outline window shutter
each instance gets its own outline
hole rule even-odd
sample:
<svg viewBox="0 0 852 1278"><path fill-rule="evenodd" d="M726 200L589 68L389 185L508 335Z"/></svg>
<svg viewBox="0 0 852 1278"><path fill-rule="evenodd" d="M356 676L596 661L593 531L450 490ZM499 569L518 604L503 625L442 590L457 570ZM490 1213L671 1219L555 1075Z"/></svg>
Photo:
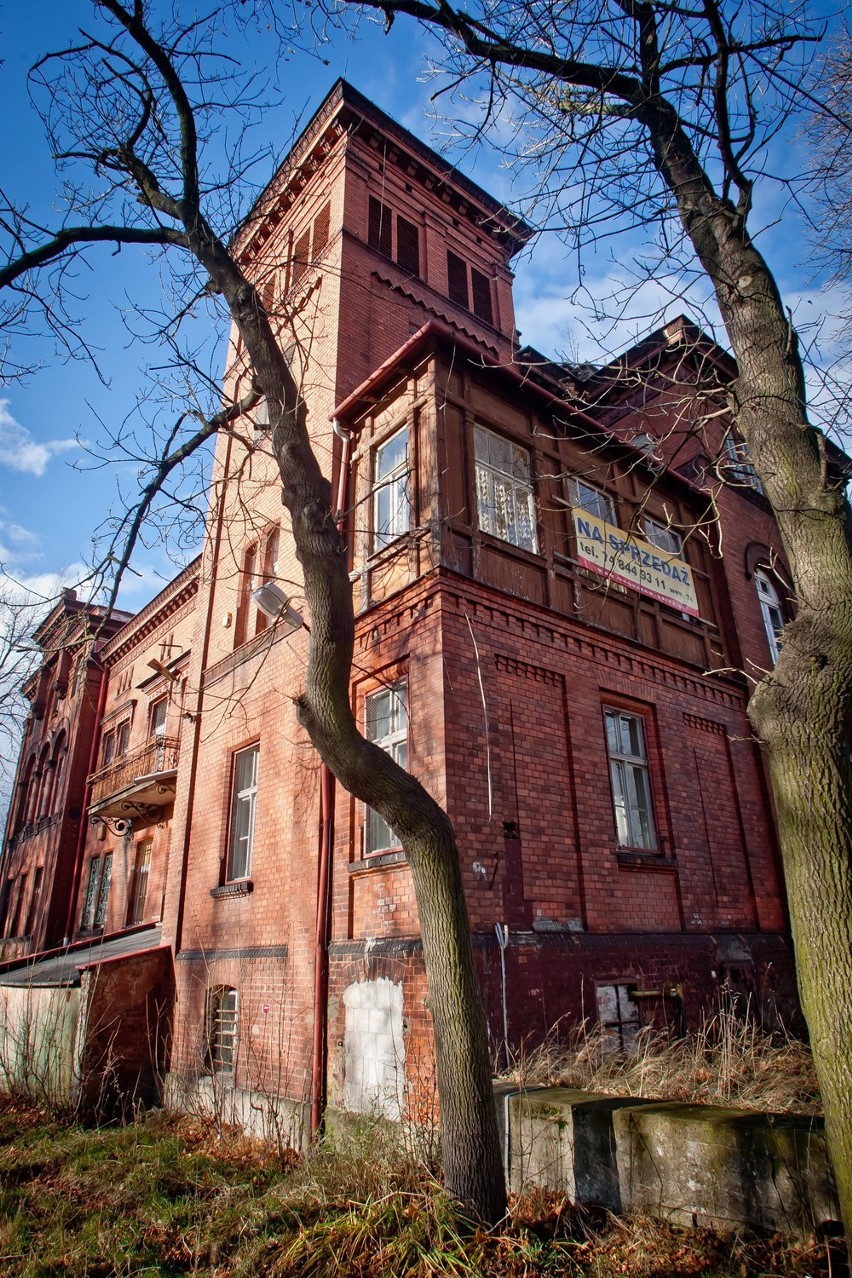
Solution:
<svg viewBox="0 0 852 1278"><path fill-rule="evenodd" d="M419 276L420 272L419 257L419 234L418 227L403 217L397 216L397 263L401 269L413 276Z"/></svg>
<svg viewBox="0 0 852 1278"><path fill-rule="evenodd" d="M304 275L308 267L310 248L310 229L306 229L296 240L293 254L291 280L291 287L295 287Z"/></svg>
<svg viewBox="0 0 852 1278"><path fill-rule="evenodd" d="M388 257L392 257L392 234L391 213L388 207L374 197L370 197L369 204L369 216L368 239L369 246Z"/></svg>
<svg viewBox="0 0 852 1278"><path fill-rule="evenodd" d="M471 282L474 314L488 324L493 326L493 316L491 290L489 279L475 268L471 268Z"/></svg>
<svg viewBox="0 0 852 1278"><path fill-rule="evenodd" d="M273 273L258 285L258 291L261 303L268 315L273 309L275 298L275 276Z"/></svg>
<svg viewBox="0 0 852 1278"><path fill-rule="evenodd" d="M448 295L451 301L469 310L469 299L467 273L467 265L465 261L448 249L447 257Z"/></svg>
<svg viewBox="0 0 852 1278"><path fill-rule="evenodd" d="M330 227L330 204L327 203L316 216L313 226L313 260L316 261L322 253L328 243Z"/></svg>

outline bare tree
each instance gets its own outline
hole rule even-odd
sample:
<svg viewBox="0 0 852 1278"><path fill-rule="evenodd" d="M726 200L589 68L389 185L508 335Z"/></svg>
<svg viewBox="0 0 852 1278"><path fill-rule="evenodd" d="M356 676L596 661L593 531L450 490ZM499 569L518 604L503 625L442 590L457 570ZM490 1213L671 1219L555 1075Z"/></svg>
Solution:
<svg viewBox="0 0 852 1278"><path fill-rule="evenodd" d="M0 565L0 824L4 819L14 773L14 763L18 755L22 730L29 706L22 689L31 673L36 669L40 655L38 649L32 645L30 637L35 623L47 606L45 601L35 601L12 579L3 575Z"/></svg>
<svg viewBox="0 0 852 1278"><path fill-rule="evenodd" d="M849 748L852 695L852 525L843 479L831 465L825 439L809 421L805 378L797 335L773 274L749 230L756 182L768 182L767 145L791 114L814 100L806 78L822 33L808 29L805 6L753 0L745 5L711 0L688 6L666 0L611 0L606 4L497 0L458 5L445 0L368 0L390 22L403 13L442 33L454 83L484 89L486 110L502 124L516 120L551 220L583 240L638 226L653 226L663 253L709 279L737 364L737 376L726 389L730 412L772 505L795 582L797 616L785 629L778 665L756 687L748 706L752 724L765 748L775 796L802 1005L809 1025L847 1236L852 1241L852 891L852 777Z"/></svg>
<svg viewBox="0 0 852 1278"><path fill-rule="evenodd" d="M61 342L75 343L77 335L63 307L63 286L80 260L97 244L146 246L180 257L188 296L212 294L223 301L250 360L254 392L266 396L274 452L304 580L311 625L308 667L296 713L322 758L348 791L380 813L400 838L412 872L418 904L434 1025L443 1129L445 1179L450 1193L472 1204L488 1221L505 1213L505 1193L493 1102L485 1023L474 965L457 848L449 818L416 780L358 731L350 705L349 677L354 645L354 615L345 548L334 518L331 490L312 450L307 410L254 284L246 277L228 246L234 230L233 177L211 179L208 145L225 100L237 112L248 99L238 97L239 80L225 80L209 49L217 18L152 27L143 1L97 0L98 33L84 35L74 48L45 59L36 70L48 86L47 124L54 152L70 173L88 165L88 177L66 181L67 213L60 226L46 228L8 206L3 216L8 262L0 271L0 286L10 291L12 318L29 315L33 303ZM166 479L186 452L204 441L215 423L203 423L188 441L179 431L161 454L158 469Z"/></svg>
<svg viewBox="0 0 852 1278"><path fill-rule="evenodd" d="M820 181L820 192L816 202L816 215L813 220L814 240L838 280L848 285L852 272L852 230L849 225L852 207L852 40L847 32L841 43L825 60L822 71L826 87L824 109L814 114L809 132L810 140L815 144L817 156L817 175Z"/></svg>

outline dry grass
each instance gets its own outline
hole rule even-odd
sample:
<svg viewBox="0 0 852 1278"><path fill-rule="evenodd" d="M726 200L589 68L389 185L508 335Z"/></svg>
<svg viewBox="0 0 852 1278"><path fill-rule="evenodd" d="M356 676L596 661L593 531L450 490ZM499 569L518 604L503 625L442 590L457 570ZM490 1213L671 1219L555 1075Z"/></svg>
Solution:
<svg viewBox="0 0 852 1278"><path fill-rule="evenodd" d="M840 1249L829 1254L824 1243L802 1245L678 1228L646 1220L614 1221L601 1212L580 1211L555 1194L538 1193L516 1205L511 1223L490 1231L465 1216L405 1152L395 1155L387 1126L365 1123L341 1134L298 1165L283 1165L271 1149L226 1131L220 1140L208 1124L161 1115L122 1127L91 1129L60 1121L30 1106L0 1098L0 1272L4 1278L173 1278L190 1273L201 1278L497 1278L675 1278L757 1278L770 1275L807 1278L842 1278Z"/></svg>
<svg viewBox="0 0 852 1278"><path fill-rule="evenodd" d="M585 1023L561 1043L555 1037L543 1046L522 1054L507 1076L522 1086L560 1086L617 1095L721 1105L766 1112L786 1112L810 1115L821 1113L819 1093L810 1050L803 1042L781 1033L766 1033L751 1019L741 1020L730 1013L721 1012L706 1018L699 1029L680 1039L648 1029L640 1031L629 1053L609 1051L609 1044L599 1026Z"/></svg>

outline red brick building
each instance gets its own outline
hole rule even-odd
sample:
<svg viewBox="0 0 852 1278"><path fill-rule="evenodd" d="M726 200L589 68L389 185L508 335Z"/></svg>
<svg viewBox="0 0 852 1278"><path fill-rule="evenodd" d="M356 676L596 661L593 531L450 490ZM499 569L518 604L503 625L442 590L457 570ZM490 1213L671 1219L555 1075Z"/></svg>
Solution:
<svg viewBox="0 0 852 1278"><path fill-rule="evenodd" d="M358 628L351 697L364 730L414 773L447 808L456 829L495 1057L583 1015L601 1021L615 1042L649 1021L681 1029L729 993L748 994L763 1014L795 1015L795 987L768 788L745 712L749 675L770 667L790 595L773 519L743 452L712 397L733 370L729 358L685 321L667 325L606 369L572 369L518 346L510 264L531 230L347 85L337 84L260 200L237 245L303 388L313 442L345 517ZM81 741L99 740L81 796L89 833L73 867L76 938L146 927L175 972L165 1065L171 1090L288 1131L323 1088L334 1104L395 1114L428 1101L430 1018L410 873L391 829L324 777L291 706L304 674L306 632L259 609L253 592L272 582L304 617L304 600L260 404L241 430L219 438L203 555L139 615L116 630L98 653L107 699L77 730ZM18 832L29 786L25 771L2 871L11 902L27 861ZM239 390L249 372L235 340L225 389ZM57 941L60 932L32 928L32 950ZM317 898L325 851L331 868L328 902ZM10 945L24 917L15 906L4 913ZM25 758L41 758L28 736Z"/></svg>

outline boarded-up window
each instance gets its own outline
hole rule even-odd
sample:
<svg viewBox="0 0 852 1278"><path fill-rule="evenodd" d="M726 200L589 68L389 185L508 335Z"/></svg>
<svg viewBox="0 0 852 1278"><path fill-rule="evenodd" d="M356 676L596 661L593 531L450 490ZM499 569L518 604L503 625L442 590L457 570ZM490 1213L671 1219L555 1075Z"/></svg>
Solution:
<svg viewBox="0 0 852 1278"><path fill-rule="evenodd" d="M405 1096L405 1068L406 1048L403 1030L403 987L383 977L350 985L344 992L345 1019L344 1038L344 1107L351 1112L370 1114L398 1122L402 1116Z"/></svg>

